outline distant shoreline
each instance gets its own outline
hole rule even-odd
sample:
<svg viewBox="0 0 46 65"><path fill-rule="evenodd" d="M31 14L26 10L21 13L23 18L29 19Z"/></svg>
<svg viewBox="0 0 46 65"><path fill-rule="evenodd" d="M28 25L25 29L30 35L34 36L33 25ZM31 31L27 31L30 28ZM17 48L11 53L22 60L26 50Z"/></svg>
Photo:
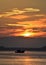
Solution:
<svg viewBox="0 0 46 65"><path fill-rule="evenodd" d="M19 50L30 51L46 51L46 46L39 48L22 48L10 47L6 47L0 46L0 51L12 51Z"/></svg>

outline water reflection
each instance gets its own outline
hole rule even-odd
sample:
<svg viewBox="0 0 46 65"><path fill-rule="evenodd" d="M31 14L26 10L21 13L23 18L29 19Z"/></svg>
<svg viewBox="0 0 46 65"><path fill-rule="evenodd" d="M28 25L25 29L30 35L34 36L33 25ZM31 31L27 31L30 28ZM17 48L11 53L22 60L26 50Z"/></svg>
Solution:
<svg viewBox="0 0 46 65"><path fill-rule="evenodd" d="M11 55L9 54L7 55L7 54L2 55L0 54L0 65L46 65L46 56L44 57L43 56L39 57L39 56L36 57L35 55L33 55L34 53L32 55L30 54L30 56L25 56L20 54L20 55L19 54L17 55L16 54L14 55L14 54L12 54ZM34 56L32 57L32 56ZM21 55L21 56L20 56Z"/></svg>

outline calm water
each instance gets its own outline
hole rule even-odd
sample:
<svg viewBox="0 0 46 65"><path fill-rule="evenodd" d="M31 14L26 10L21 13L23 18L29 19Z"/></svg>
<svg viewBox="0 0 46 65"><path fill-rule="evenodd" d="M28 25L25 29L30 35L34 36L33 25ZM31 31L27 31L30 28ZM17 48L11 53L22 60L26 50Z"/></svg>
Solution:
<svg viewBox="0 0 46 65"><path fill-rule="evenodd" d="M8 51L4 52L0 52L0 65L46 65L46 52L31 52L19 53L14 53L14 51L6 52Z"/></svg>

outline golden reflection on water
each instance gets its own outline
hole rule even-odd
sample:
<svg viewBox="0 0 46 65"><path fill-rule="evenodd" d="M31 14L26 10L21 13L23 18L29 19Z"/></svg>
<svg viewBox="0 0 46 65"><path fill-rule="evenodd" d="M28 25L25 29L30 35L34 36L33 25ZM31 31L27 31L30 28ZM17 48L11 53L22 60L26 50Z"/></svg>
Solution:
<svg viewBox="0 0 46 65"><path fill-rule="evenodd" d="M46 59L34 58L33 58L30 56L15 56L13 57L12 55L11 57L7 58L9 57L4 58L6 57L2 58L0 58L0 65L46 65Z"/></svg>
<svg viewBox="0 0 46 65"><path fill-rule="evenodd" d="M27 52L23 53L23 54L11 52L10 53L8 52L4 53L6 52L0 52L0 65L46 65L46 52L45 53L43 52L28 52L30 53ZM41 55L42 53L42 57ZM45 56L43 56L44 54ZM1 55L1 53L2 53L2 54Z"/></svg>
<svg viewBox="0 0 46 65"><path fill-rule="evenodd" d="M16 57L13 58L13 56L10 60L10 58L6 58L0 59L0 65L4 65L2 64L7 65L26 65L30 64L29 59L29 57L18 56Z"/></svg>

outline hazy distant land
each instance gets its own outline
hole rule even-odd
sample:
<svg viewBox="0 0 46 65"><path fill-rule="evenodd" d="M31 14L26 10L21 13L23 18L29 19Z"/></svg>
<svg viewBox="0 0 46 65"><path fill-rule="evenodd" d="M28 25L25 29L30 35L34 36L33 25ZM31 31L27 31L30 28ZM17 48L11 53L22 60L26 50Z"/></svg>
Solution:
<svg viewBox="0 0 46 65"><path fill-rule="evenodd" d="M5 46L5 45L3 46L3 44L15 44L16 43L16 44L21 44L22 45L22 44L26 44L26 42L28 40L28 43L29 41L33 41L29 43L32 43L33 42L33 43L36 42L36 44L38 44L37 42L39 42L40 41L41 44L43 42L44 45L46 43L46 38L41 38L39 37L39 38L31 38L31 39L30 38L24 38L24 37L3 37L3 38L0 38L0 44L2 44L2 45L0 45L0 51L14 51L20 49L20 50L24 50L24 51L46 51L46 45L45 46L42 46L38 48L29 47L27 48L27 47L19 47L19 45L18 45L18 47L16 45L14 47L8 47L8 46ZM20 43L20 40L22 43ZM25 42L23 43L23 41ZM38 41L36 42L36 41ZM26 41L25 40L26 40ZM29 46L30 46L30 45Z"/></svg>
<svg viewBox="0 0 46 65"><path fill-rule="evenodd" d="M20 50L31 51L46 51L46 46L39 48L22 48L10 47L6 47L0 46L0 51L14 51L19 49Z"/></svg>

